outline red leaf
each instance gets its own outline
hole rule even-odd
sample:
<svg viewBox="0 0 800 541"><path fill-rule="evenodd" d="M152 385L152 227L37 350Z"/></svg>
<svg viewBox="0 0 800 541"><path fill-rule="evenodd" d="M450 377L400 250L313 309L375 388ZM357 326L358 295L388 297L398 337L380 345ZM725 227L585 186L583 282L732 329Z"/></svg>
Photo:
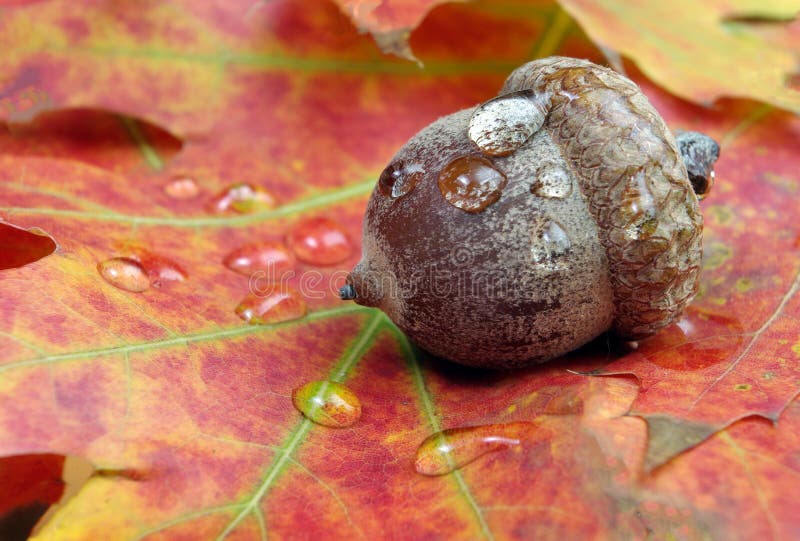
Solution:
<svg viewBox="0 0 800 541"><path fill-rule="evenodd" d="M789 492L797 467L791 400L798 391L797 334L800 233L796 221L798 118L749 103L727 101L710 111L670 97L633 70L633 76L673 128L699 129L723 141L715 191L704 201L706 261L702 293L684 319L626 355L610 353L603 339L553 363L505 375L455 367L417 352L381 313L338 301L336 290L360 253L359 235L365 200L392 154L409 136L438 117L493 97L509 71L534 55L564 54L602 58L564 14L546 2L449 5L435 8L411 39L426 68L379 56L368 37L359 36L335 6L321 1L126 3L53 1L4 9L0 37L4 118L20 121L40 111L85 108L66 117L103 137L58 136L57 122L42 122L33 138L12 122L0 158L0 213L18 227L40 227L59 242L59 250L33 264L0 271L0 454L55 453L83 456L97 466L99 473L38 532L39 539L73 539L322 537L489 538L682 538L791 535L798 526L780 496ZM518 446L486 455L449 476L425 477L413 471L417 446L431 434L444 429L523 422ZM319 217L337 223L349 248L338 263L296 253L279 279L240 275L223 264L234 249L255 244L285 247ZM313 425L292 407L291 391L313 380L346 383L362 404L361 419L349 428L333 429ZM308 315L260 326L247 324L234 313L239 301L276 283L302 293ZM138 294L114 287L98 274L96 264L117 256L137 261L150 284ZM219 213L207 210L217 194L245 184L275 196L268 204L247 204ZM660 446L666 434L710 440L645 476L641 470L664 462L687 445ZM185 278L152 287L163 269L180 269ZM776 429L751 420L733 422L753 413L779 420ZM602 369L639 378L577 376ZM89 109L121 112L123 123Z"/></svg>

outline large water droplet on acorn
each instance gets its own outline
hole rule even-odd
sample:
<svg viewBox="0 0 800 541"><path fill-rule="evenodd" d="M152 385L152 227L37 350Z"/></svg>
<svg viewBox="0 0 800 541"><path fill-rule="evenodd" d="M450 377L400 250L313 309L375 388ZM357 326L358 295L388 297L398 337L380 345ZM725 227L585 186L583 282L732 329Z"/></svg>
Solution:
<svg viewBox="0 0 800 541"><path fill-rule="evenodd" d="M569 196L572 191L572 181L568 172L564 168L554 164L548 164L537 171L537 175L535 180L531 187L531 192L541 197L550 198L564 198Z"/></svg>
<svg viewBox="0 0 800 541"><path fill-rule="evenodd" d="M507 182L506 176L494 166L492 162L482 156L468 155L454 160L444 167L439 176L438 183L441 193L449 203L458 208L473 213L482 211L498 200Z"/></svg>
<svg viewBox="0 0 800 541"><path fill-rule="evenodd" d="M252 293L245 297L235 309L235 313L241 318L251 324L270 324L297 319L304 316L307 311L307 305L299 292L285 285L275 284L273 290L260 293Z"/></svg>
<svg viewBox="0 0 800 541"><path fill-rule="evenodd" d="M361 413L361 404L357 396L348 388L338 383L330 381L313 381L293 390L292 395L293 404L305 417L318 424L338 428L350 426L359 420Z"/></svg>
<svg viewBox="0 0 800 541"><path fill-rule="evenodd" d="M523 428L530 424L523 422L448 429L433 434L424 440L418 448L415 461L415 468L418 473L425 475L441 475L450 473L472 462L485 454L507 449L520 444L520 434Z"/></svg>
<svg viewBox="0 0 800 541"><path fill-rule="evenodd" d="M496 156L508 155L523 145L531 135L540 129L545 119L547 113L543 99L531 90L527 89L510 93L496 97L484 103L477 108L470 119L468 131L468 136L480 149L485 154Z"/></svg>
<svg viewBox="0 0 800 541"><path fill-rule="evenodd" d="M406 163L401 161L390 164L382 173L378 182L378 188L382 194L393 199L399 198L411 192L422 177L424 170L420 164L412 163Z"/></svg>
<svg viewBox="0 0 800 541"><path fill-rule="evenodd" d="M56 244L52 238L38 228L32 228L27 230L5 223L0 222L0 270L22 267L51 254L56 248Z"/></svg>
<svg viewBox="0 0 800 541"><path fill-rule="evenodd" d="M309 219L297 224L287 236L287 243L294 252L298 259L306 263L320 265L332 265L346 260L352 253L352 244L344 228L336 222L327 218L318 217Z"/></svg>
<svg viewBox="0 0 800 541"><path fill-rule="evenodd" d="M125 257L115 257L102 262L97 265L98 272L107 282L116 287L131 292L141 292L147 290L150 286L150 279L147 273L140 263L133 259Z"/></svg>
<svg viewBox="0 0 800 541"><path fill-rule="evenodd" d="M199 195L200 189L194 180L188 177L176 177L168 182L163 188L165 193L171 198L181 200L191 199Z"/></svg>
<svg viewBox="0 0 800 541"><path fill-rule="evenodd" d="M219 194L210 202L209 207L213 212L222 213L233 211L242 214L250 213L272 209L277 206L277 199L273 194L264 188L246 183L239 183L231 186Z"/></svg>
<svg viewBox="0 0 800 541"><path fill-rule="evenodd" d="M548 219L534 220L530 250L533 261L538 264L554 268L558 268L558 258L569 250L571 246L571 242L567 233L559 223L553 220Z"/></svg>
<svg viewBox="0 0 800 541"><path fill-rule="evenodd" d="M281 274L292 269L295 263L295 258L280 241L266 241L257 243L246 244L232 251L224 258L223 263L227 268L245 276L249 276L258 271L262 271L267 274L266 278L268 282L278 282Z"/></svg>

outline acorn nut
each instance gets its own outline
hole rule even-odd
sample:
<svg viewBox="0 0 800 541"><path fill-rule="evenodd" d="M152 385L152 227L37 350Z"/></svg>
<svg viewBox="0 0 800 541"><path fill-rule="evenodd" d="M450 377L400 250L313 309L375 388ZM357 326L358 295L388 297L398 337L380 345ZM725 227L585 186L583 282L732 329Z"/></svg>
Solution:
<svg viewBox="0 0 800 541"><path fill-rule="evenodd" d="M527 63L511 73L497 98L437 120L410 139L383 172L367 206L363 233L363 255L340 292L341 298L380 308L419 346L439 356L468 365L505 369L545 361L571 351L610 329L624 339L634 340L649 336L675 320L697 292L701 261L702 219L697 200L710 188L719 147L711 138L694 132L682 132L675 138L635 83L611 70L580 59L552 57Z"/></svg>

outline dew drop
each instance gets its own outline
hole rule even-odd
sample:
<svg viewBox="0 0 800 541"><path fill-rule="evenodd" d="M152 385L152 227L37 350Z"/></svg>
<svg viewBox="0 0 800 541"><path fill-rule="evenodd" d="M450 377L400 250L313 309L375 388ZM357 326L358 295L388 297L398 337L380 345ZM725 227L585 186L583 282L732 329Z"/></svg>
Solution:
<svg viewBox="0 0 800 541"><path fill-rule="evenodd" d="M209 207L210 210L217 213L223 213L231 211L243 214L251 213L271 209L277 207L277 199L271 192L262 187L253 185L246 183L238 183L229 187L219 194L210 202Z"/></svg>
<svg viewBox="0 0 800 541"><path fill-rule="evenodd" d="M326 426L338 428L351 426L359 420L361 415L361 404L357 396L348 388L338 383L331 381L313 381L293 390L292 399L294 406L306 417L313 422Z"/></svg>
<svg viewBox="0 0 800 541"><path fill-rule="evenodd" d="M320 217L309 219L299 223L294 228L287 236L287 243L299 260L309 264L324 265L332 265L346 260L351 254L353 250L351 242L344 228L336 222L327 218Z"/></svg>
<svg viewBox="0 0 800 541"><path fill-rule="evenodd" d="M280 241L265 241L244 245L232 251L224 257L223 264L230 270L246 276L250 276L259 271L265 272L267 281L277 282L281 274L292 269L295 263L295 258Z"/></svg>
<svg viewBox="0 0 800 541"><path fill-rule="evenodd" d="M194 180L188 177L178 177L173 179L165 185L163 189L166 194L173 199L184 200L191 199L195 197L199 194L200 190L198 186Z"/></svg>
<svg viewBox="0 0 800 541"><path fill-rule="evenodd" d="M507 182L506 176L494 166L490 160L480 156L468 155L454 160L444 167L439 176L438 183L441 193L449 203L458 208L471 213L481 212L498 200Z"/></svg>
<svg viewBox="0 0 800 541"><path fill-rule="evenodd" d="M109 283L117 288L132 292L141 292L147 290L150 286L150 280L147 273L139 262L133 259L126 257L115 257L97 264L97 269L101 276Z"/></svg>
<svg viewBox="0 0 800 541"><path fill-rule="evenodd" d="M414 163L408 164L401 161L390 164L381 174L378 183L379 190L384 196L396 199L401 197L411 192L422 177L424 171L421 165Z"/></svg>
<svg viewBox="0 0 800 541"><path fill-rule="evenodd" d="M520 444L523 430L530 427L531 423L520 422L514 423L478 426L449 429L435 433L425 439L418 448L415 460L415 468L418 473L431 476L447 474L459 469L486 454L507 449Z"/></svg>
<svg viewBox="0 0 800 541"><path fill-rule="evenodd" d="M559 265L557 261L558 257L568 252L571 246L569 236L560 224L553 220L545 219L535 221L532 235L531 248L531 253L533 261L538 264L557 269Z"/></svg>
<svg viewBox="0 0 800 541"><path fill-rule="evenodd" d="M187 278L188 274L182 267L170 259L144 249L136 248L132 252L128 257L140 264L147 274L151 286L159 288L166 282L182 282Z"/></svg>
<svg viewBox="0 0 800 541"><path fill-rule="evenodd" d="M252 293L246 296L235 309L235 313L241 318L251 324L271 324L301 318L307 313L307 307L305 301L298 291L283 285L275 285L275 290L261 293Z"/></svg>
<svg viewBox="0 0 800 541"><path fill-rule="evenodd" d="M572 180L568 172L564 168L554 164L548 164L538 170L536 179L531 187L531 192L541 197L548 198L567 198L572 192Z"/></svg>
<svg viewBox="0 0 800 541"><path fill-rule="evenodd" d="M0 270L22 267L49 255L55 251L56 243L51 237L38 228L24 229L0 221Z"/></svg>
<svg viewBox="0 0 800 541"><path fill-rule="evenodd" d="M499 156L510 154L525 143L531 135L540 129L546 117L545 101L531 90L521 90L493 98L479 106L474 112L470 120L468 130L468 136L480 149L485 154Z"/></svg>

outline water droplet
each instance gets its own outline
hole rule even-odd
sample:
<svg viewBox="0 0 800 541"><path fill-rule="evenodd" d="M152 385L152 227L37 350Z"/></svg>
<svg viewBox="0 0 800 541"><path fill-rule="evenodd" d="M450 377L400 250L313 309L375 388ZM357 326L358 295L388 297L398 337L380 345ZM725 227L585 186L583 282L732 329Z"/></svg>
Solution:
<svg viewBox="0 0 800 541"><path fill-rule="evenodd" d="M54 240L40 229L36 228L25 229L8 224L0 222L0 270L18 268L34 262L53 253L56 248L56 244Z"/></svg>
<svg viewBox="0 0 800 541"><path fill-rule="evenodd" d="M98 272L107 282L116 287L131 292L140 292L144 291L150 287L150 280L147 273L139 262L133 259L125 257L115 257L102 262L97 265Z"/></svg>
<svg viewBox="0 0 800 541"><path fill-rule="evenodd" d="M327 218L318 217L306 220L296 225L294 229L287 235L287 243L294 252L298 259L306 263L321 265L332 265L346 260L352 254L352 245L344 228L336 222Z"/></svg>
<svg viewBox="0 0 800 541"><path fill-rule="evenodd" d="M504 450L520 444L523 431L530 428L531 423L519 422L514 423L478 426L449 429L432 434L421 443L416 453L415 468L418 473L429 476L448 474L470 463L488 453Z"/></svg>
<svg viewBox="0 0 800 541"><path fill-rule="evenodd" d="M531 192L541 197L550 198L564 198L569 196L572 192L573 187L571 178L569 172L562 167L555 164L548 164L538 170L536 178L531 187Z"/></svg>
<svg viewBox="0 0 800 541"><path fill-rule="evenodd" d="M393 199L399 198L411 192L422 177L424 173L422 166L414 163L408 164L402 161L390 164L381 174L378 183L378 187L382 194Z"/></svg>
<svg viewBox="0 0 800 541"><path fill-rule="evenodd" d="M224 258L223 263L229 269L246 276L251 276L254 272L261 271L273 274L267 277L270 282L278 281L280 274L292 269L295 263L295 258L280 241L265 241L257 243L246 244L232 251Z"/></svg>
<svg viewBox="0 0 800 541"><path fill-rule="evenodd" d="M150 281L150 285L159 289L165 282L183 282L188 276L185 270L179 265L170 259L141 248L133 248L128 258L138 262L145 271Z"/></svg>
<svg viewBox="0 0 800 541"><path fill-rule="evenodd" d="M468 136L480 149L484 154L500 156L509 154L524 144L530 137L534 133L540 129L546 117L546 109L542 96L537 95L531 90L521 90L494 98L484 103L477 108L470 119L468 131Z"/></svg>
<svg viewBox="0 0 800 541"><path fill-rule="evenodd" d="M555 269L559 266L557 262L558 257L566 253L570 249L571 245L569 237L564 229L558 222L548 219L543 219L534 221L531 246L531 253L533 261L538 264L548 266Z"/></svg>
<svg viewBox="0 0 800 541"><path fill-rule="evenodd" d="M490 160L480 156L468 155L454 160L444 167L439 176L438 183L441 193L449 203L458 208L473 213L482 211L498 200L507 182L506 176L494 166Z"/></svg>
<svg viewBox="0 0 800 541"><path fill-rule="evenodd" d="M176 177L166 184L163 189L168 196L174 199L184 200L194 198L199 194L200 190L198 186L194 180L188 177Z"/></svg>
<svg viewBox="0 0 800 541"><path fill-rule="evenodd" d="M348 388L338 383L331 381L313 381L293 390L292 399L294 406L310 420L318 424L338 428L350 426L357 422L361 415L361 404L357 396Z"/></svg>
<svg viewBox="0 0 800 541"><path fill-rule="evenodd" d="M271 209L277 206L277 200L273 194L264 188L246 183L239 183L231 186L216 196L210 203L209 207L211 211L218 213L223 213L231 211L243 214Z"/></svg>
<svg viewBox="0 0 800 541"><path fill-rule="evenodd" d="M252 293L245 297L235 309L235 313L241 318L251 324L271 324L301 318L307 313L307 307L305 301L299 292L284 285L276 284L274 290L261 293Z"/></svg>

